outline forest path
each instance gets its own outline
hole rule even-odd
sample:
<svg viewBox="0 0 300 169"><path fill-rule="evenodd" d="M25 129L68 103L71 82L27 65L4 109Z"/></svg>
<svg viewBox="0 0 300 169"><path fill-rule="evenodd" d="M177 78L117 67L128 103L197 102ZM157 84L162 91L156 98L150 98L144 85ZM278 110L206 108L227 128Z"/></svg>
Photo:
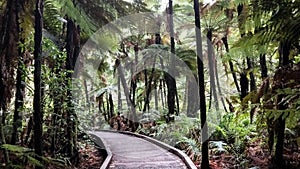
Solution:
<svg viewBox="0 0 300 169"><path fill-rule="evenodd" d="M166 144L149 137L141 135L128 132L102 131L94 131L90 133L93 139L101 148L106 149L108 155L101 168L102 169L108 169L106 168L115 169L196 169L196 167L188 157L181 151L170 146Z"/></svg>

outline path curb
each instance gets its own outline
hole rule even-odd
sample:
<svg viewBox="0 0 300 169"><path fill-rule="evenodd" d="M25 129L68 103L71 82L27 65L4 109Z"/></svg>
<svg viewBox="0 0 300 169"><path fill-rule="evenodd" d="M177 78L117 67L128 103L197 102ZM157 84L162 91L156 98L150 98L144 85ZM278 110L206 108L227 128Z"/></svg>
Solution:
<svg viewBox="0 0 300 169"><path fill-rule="evenodd" d="M101 166L100 169L108 169L110 164L112 160L112 153L108 145L105 140L102 139L94 134L93 135L93 131L89 131L88 133L91 137L91 138L95 143L97 145L103 150L105 150L106 154L106 157Z"/></svg>

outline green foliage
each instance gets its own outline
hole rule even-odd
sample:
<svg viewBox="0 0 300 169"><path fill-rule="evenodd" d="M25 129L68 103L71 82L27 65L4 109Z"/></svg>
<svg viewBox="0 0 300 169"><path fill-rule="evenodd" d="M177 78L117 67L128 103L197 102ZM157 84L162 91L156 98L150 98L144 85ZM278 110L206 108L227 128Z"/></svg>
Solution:
<svg viewBox="0 0 300 169"><path fill-rule="evenodd" d="M181 145L182 143L188 147L189 148L186 149L191 150L195 153L200 152L199 147L200 149L200 138L199 133L200 131L198 127L199 125L199 120L194 118L190 118L185 115L181 114L180 116L175 116L175 121L176 122L167 124L166 125L165 120L159 121L156 122L160 124L155 127L156 132L151 135L155 138L171 145Z"/></svg>
<svg viewBox="0 0 300 169"><path fill-rule="evenodd" d="M0 146L2 148L9 151L11 153L16 156L16 158L22 163L20 164L9 164L9 167L18 168L23 168L23 166L21 164L26 162L27 160L29 164L36 166L44 166L36 158L36 156L33 149L31 149L24 147L16 145L4 144Z"/></svg>
<svg viewBox="0 0 300 169"><path fill-rule="evenodd" d="M50 32L55 34L59 34L61 31L63 23L58 19L62 16L59 15L59 8L58 3L53 0L45 0L44 5L44 13L43 17L44 21L44 28Z"/></svg>
<svg viewBox="0 0 300 169"><path fill-rule="evenodd" d="M254 137L255 135L256 128L255 124L250 124L250 121L249 114L245 113L237 115L233 114L234 113L230 113L223 116L221 122L216 129L217 129L215 133L214 132L211 139L218 140L220 139L225 141L228 143L233 144L235 148L239 151L243 151L242 149L247 142L250 141L251 137Z"/></svg>

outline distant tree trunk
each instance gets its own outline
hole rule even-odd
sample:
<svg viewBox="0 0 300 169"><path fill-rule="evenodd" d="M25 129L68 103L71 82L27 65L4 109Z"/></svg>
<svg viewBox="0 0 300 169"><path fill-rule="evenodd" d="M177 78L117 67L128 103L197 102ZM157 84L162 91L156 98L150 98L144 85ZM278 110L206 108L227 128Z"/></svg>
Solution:
<svg viewBox="0 0 300 169"><path fill-rule="evenodd" d="M155 82L154 83L152 86L153 81L157 81L155 80L157 79L154 79L155 74L155 70L156 56L152 56L154 57L153 60L151 72L149 79L150 80L146 79L147 76L146 71L145 69L145 81L148 80L148 82L145 82L146 90L145 102L143 110L144 113L147 109L147 107L149 112L150 106L150 93L154 86L155 89ZM161 44L161 38L159 33L156 33L155 36L155 44ZM160 28L160 25L157 25L158 28Z"/></svg>
<svg viewBox="0 0 300 169"><path fill-rule="evenodd" d="M194 0L195 23L196 40L197 52L197 58L198 74L198 78L200 105L200 109L201 129L202 149L202 159L201 168L204 169L208 169L210 168L209 164L208 143L208 130L206 118L206 101L205 94L204 73L204 67L202 59L203 59L202 50L202 39L200 21L199 1L198 0Z"/></svg>
<svg viewBox="0 0 300 169"><path fill-rule="evenodd" d="M117 76L118 78L117 82L118 90L118 113L120 113L121 115L122 111L122 105L121 90L121 80L119 76ZM132 84L135 82L131 82L132 86L131 85L132 91L132 97L134 100L135 95L134 86L136 84Z"/></svg>
<svg viewBox="0 0 300 169"><path fill-rule="evenodd" d="M15 107L13 119L13 130L11 140L11 144L16 144L16 143L19 139L19 134L18 130L22 127L22 112L25 88L25 84L24 65L24 53L22 49L19 44L18 51L18 56L19 54L16 82L15 104ZM20 15L23 6L22 1L18 1L17 4L16 12L17 28L19 34L22 34L22 29L20 29L20 25L19 20L21 20ZM24 44L25 41L24 38L21 38L20 41L21 44Z"/></svg>
<svg viewBox="0 0 300 169"><path fill-rule="evenodd" d="M109 105L110 109L109 114L110 112L110 117L113 117L114 115L114 106L113 102L112 95L113 94L109 93Z"/></svg>
<svg viewBox="0 0 300 169"><path fill-rule="evenodd" d="M189 75L187 78L187 90L186 94L187 100L187 116L190 117L195 117L197 116L197 112L199 108L199 102L198 104L199 98L199 92L197 88L198 88L197 84L193 83L193 76L196 79L197 79L197 75L195 74L194 76Z"/></svg>
<svg viewBox="0 0 300 169"><path fill-rule="evenodd" d="M245 58L247 59L247 64L249 72L250 71L249 75L250 73L250 91L254 91L256 90L256 86L255 77L253 71L253 62L249 57Z"/></svg>
<svg viewBox="0 0 300 169"><path fill-rule="evenodd" d="M241 92L240 96L241 100L246 96L247 96L249 89L248 90L249 82L247 77L247 73L245 69L244 71L240 73L240 80Z"/></svg>
<svg viewBox="0 0 300 169"><path fill-rule="evenodd" d="M220 97L223 107L226 113L227 111L228 113L227 107L226 109L225 101L223 96L222 91L220 84L218 72L218 66L216 62L218 61L215 61L215 67L214 65L215 70L215 74L217 86Z"/></svg>
<svg viewBox="0 0 300 169"><path fill-rule="evenodd" d="M216 87L215 78L215 64L216 64L213 52L212 41L212 29L209 29L207 33L207 37L208 53L209 68L210 80L210 86L214 102L214 106L216 110L219 110L219 106Z"/></svg>
<svg viewBox="0 0 300 169"><path fill-rule="evenodd" d="M146 93L144 99L144 103L143 112L145 112L149 101L149 98L147 98L147 93L148 89L146 88L150 87L148 85L149 81L148 83L148 74L146 68L144 70L144 78L145 84L144 82Z"/></svg>
<svg viewBox="0 0 300 169"><path fill-rule="evenodd" d="M155 89L154 90L154 96L155 106L155 110L158 110L158 95L157 84L157 80L156 78L154 85Z"/></svg>
<svg viewBox="0 0 300 169"><path fill-rule="evenodd" d="M261 54L260 57L260 61L261 75L262 79L264 79L268 77L268 71L266 61L266 55L265 54Z"/></svg>
<svg viewBox="0 0 300 169"><path fill-rule="evenodd" d="M132 88L132 103L135 108L136 106L136 99L135 101L136 96L137 82L137 75L135 75L135 77L133 77ZM134 65L134 69L137 65L138 63L138 58L139 48L138 44L135 44L134 49L135 58Z"/></svg>
<svg viewBox="0 0 300 169"><path fill-rule="evenodd" d="M110 94L106 93L106 111L105 111L107 114L108 120L109 122L112 117L110 111L109 97L109 95Z"/></svg>
<svg viewBox="0 0 300 169"><path fill-rule="evenodd" d="M238 16L238 25L241 36L242 37L244 37L245 33L245 23L247 18L247 14L245 13L244 6L243 4L239 4L237 8ZM243 99L248 93L249 89L249 81L247 77L247 73L245 69L240 75L241 75L240 79L241 91L240 98ZM250 85L251 89L250 90L252 91L256 89L254 75L252 69L252 62L248 56L246 59L247 60L247 64L248 68L246 69L250 70Z"/></svg>
<svg viewBox="0 0 300 169"><path fill-rule="evenodd" d="M33 104L34 110L33 116L34 128L34 144L35 154L38 156L36 157L40 162L44 161L42 160L43 150L43 142L42 135L43 137L42 118L43 120L41 106L42 102L41 97L41 66L42 44L42 40L43 18L43 0L37 0L36 2L35 17L35 23L34 44L34 76L34 100ZM39 169L44 168L42 167L37 166L34 168Z"/></svg>
<svg viewBox="0 0 300 169"><path fill-rule="evenodd" d="M129 119L134 123L132 127L134 127L131 129L135 132L138 126L138 121L135 108L132 104L132 102L130 98L129 89L125 78L123 66L122 67L121 63L119 59L117 59L115 64L117 68L118 73L121 79L121 81L124 91L126 98L127 105L130 111L131 115Z"/></svg>
<svg viewBox="0 0 300 169"><path fill-rule="evenodd" d="M170 35L171 43L171 55L170 59L169 70L168 68L169 73L165 73L165 78L167 86L168 92L167 96L168 110L167 118L166 120L167 122L174 121L175 110L175 106L176 88L176 84L175 77L172 77L172 72L174 72L175 71L174 58L173 58L175 54L175 44L174 35L173 16L173 0L169 0L169 7L167 8L168 16L168 22ZM178 110L178 106L177 104L177 108Z"/></svg>
<svg viewBox="0 0 300 169"><path fill-rule="evenodd" d="M165 105L164 102L165 104L164 99L164 90L163 79L160 79L159 86L160 96L163 109L165 106Z"/></svg>
<svg viewBox="0 0 300 169"><path fill-rule="evenodd" d="M229 60L229 64L231 73L235 84L236 88L238 92L239 93L240 93L240 89L237 78L234 68L233 64L231 60ZM223 42L227 53L229 53L229 48L228 44L227 35L223 37L222 40Z"/></svg>

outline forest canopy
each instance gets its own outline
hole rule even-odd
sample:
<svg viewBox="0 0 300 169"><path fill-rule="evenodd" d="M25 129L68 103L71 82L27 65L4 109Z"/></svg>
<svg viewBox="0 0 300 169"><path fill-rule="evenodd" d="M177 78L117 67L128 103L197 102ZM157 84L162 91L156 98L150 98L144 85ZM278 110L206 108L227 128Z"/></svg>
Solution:
<svg viewBox="0 0 300 169"><path fill-rule="evenodd" d="M100 153L90 136L89 132L96 130L128 131L149 136L175 147L187 154L198 168L300 168L300 156L300 53L300 0L273 1L259 0L146 0L14 0L0 0L0 71L0 168L53 168L101 166L101 159L106 157ZM92 163L86 162L88 157Z"/></svg>

